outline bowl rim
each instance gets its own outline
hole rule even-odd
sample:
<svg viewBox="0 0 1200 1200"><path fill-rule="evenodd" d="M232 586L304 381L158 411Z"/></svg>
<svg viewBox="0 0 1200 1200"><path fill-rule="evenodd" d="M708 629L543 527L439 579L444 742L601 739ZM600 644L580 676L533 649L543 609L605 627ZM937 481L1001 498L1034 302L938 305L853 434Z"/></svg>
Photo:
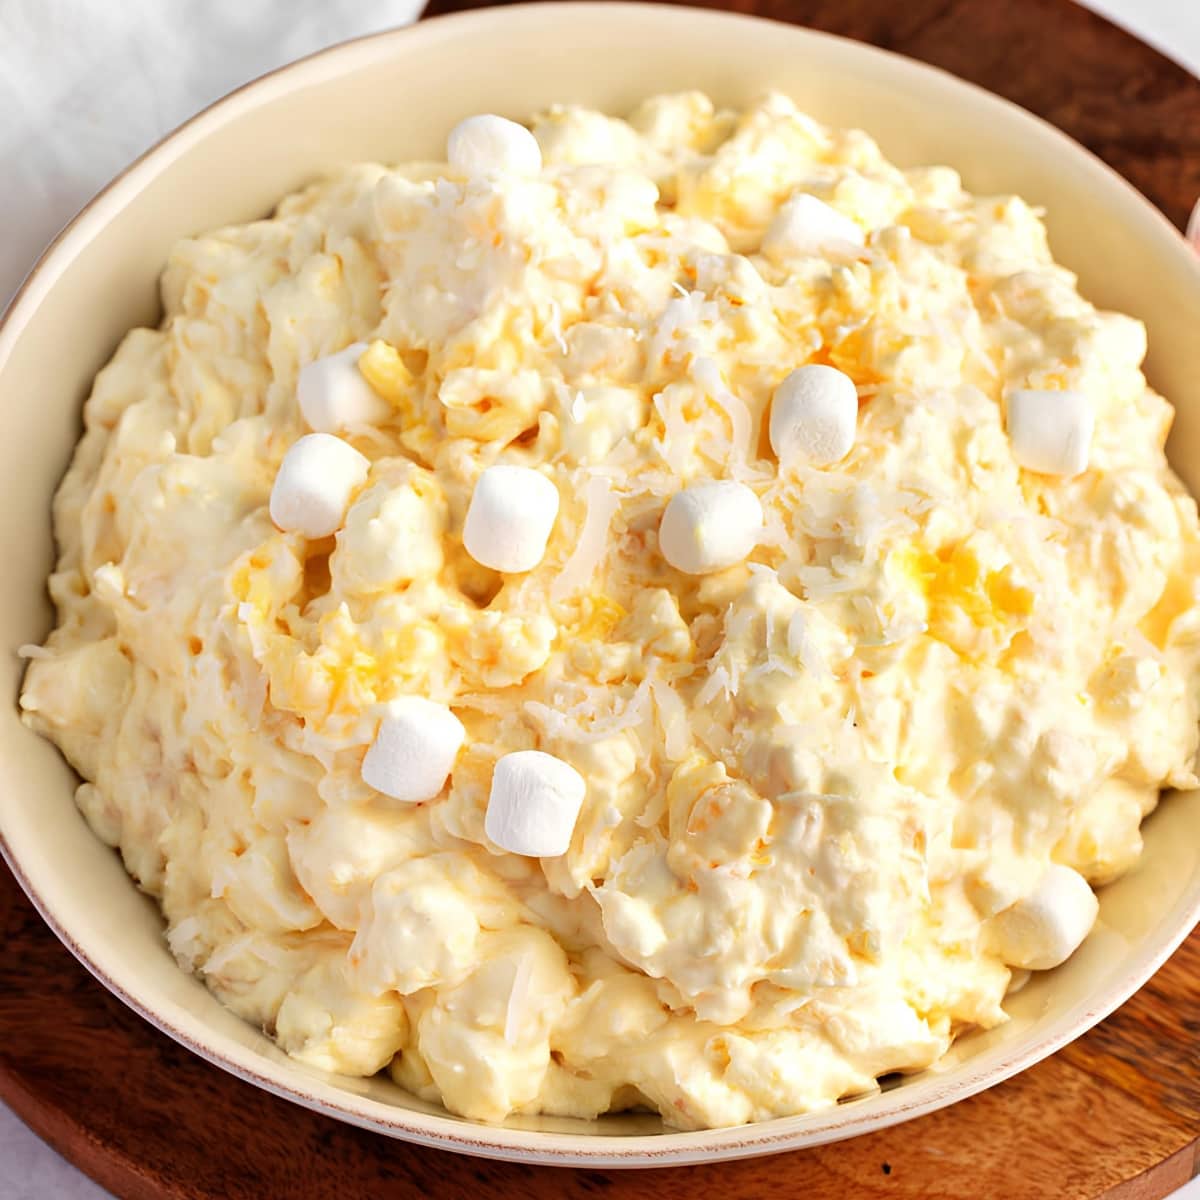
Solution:
<svg viewBox="0 0 1200 1200"><path fill-rule="evenodd" d="M871 1096L863 1110L845 1106L747 1125L645 1135L601 1135L532 1131L395 1107L361 1096L299 1071L255 1069L252 1060L269 1067L258 1051L240 1045L224 1050L165 1018L109 972L80 943L39 894L0 829L0 854L38 913L66 948L104 987L154 1027L214 1066L286 1100L351 1124L425 1146L475 1156L534 1164L615 1168L679 1165L745 1158L838 1141L928 1114L1004 1081L1061 1049L1118 1008L1153 975L1200 921L1200 887L1182 904L1179 923L1161 930L1130 956L1125 974L1088 1000L1082 1014L1069 1010L1048 1023L1037 1038L1027 1037L988 1067L965 1063L956 1078L932 1079L917 1099L905 1100L901 1088ZM102 233L108 218L174 160L230 120L249 99L266 100L275 92L340 73L341 60L374 50L386 56L394 44L408 44L451 27L551 18L561 24L611 13L616 18L652 13L661 19L773 27L791 37L852 48L864 57L972 94L976 101L1020 119L1033 135L1105 176L1109 188L1117 187L1190 256L1187 241L1165 215L1112 168L1055 126L1012 102L943 69L866 43L764 17L641 0L569 0L552 6L529 2L450 13L342 41L262 74L207 105L150 146L93 196L43 249L0 316L0 369L41 301L91 238Z"/></svg>

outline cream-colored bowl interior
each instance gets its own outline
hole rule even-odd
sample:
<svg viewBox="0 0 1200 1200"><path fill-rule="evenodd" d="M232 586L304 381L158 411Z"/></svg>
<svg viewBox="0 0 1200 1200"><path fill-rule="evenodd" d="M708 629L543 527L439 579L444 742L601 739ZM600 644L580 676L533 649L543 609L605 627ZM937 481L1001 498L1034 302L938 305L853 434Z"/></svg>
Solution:
<svg viewBox="0 0 1200 1200"><path fill-rule="evenodd" d="M577 101L620 113L651 92L698 87L735 106L769 87L783 89L820 120L868 129L896 163L951 163L974 191L1016 192L1046 208L1053 249L1096 303L1140 316L1150 328L1149 378L1178 406L1172 462L1195 491L1200 483L1200 270L1180 237L1146 201L1075 144L1021 110L945 74L858 44L776 24L709 12L631 5L565 5L508 8L446 18L336 48L259 81L201 115L136 164L77 219L36 270L0 330L0 541L7 561L0 603L4 705L0 715L0 832L8 861L55 930L104 982L155 1023L218 1064L293 1099L392 1134L469 1152L537 1161L632 1165L732 1157L833 1140L914 1116L978 1091L1048 1054L1124 1001L1186 935L1200 913L1200 792L1169 797L1147 824L1145 858L1131 874L1102 893L1099 927L1069 964L1034 981L1008 1004L1013 1020L1001 1029L963 1039L939 1067L824 1113L705 1133L663 1133L656 1118L632 1115L598 1120L522 1119L497 1128L457 1120L381 1081L326 1077L293 1063L178 969L165 947L156 910L130 883L117 857L93 836L72 804L73 778L54 748L20 726L15 706L21 670L15 649L44 635L51 621L43 583L52 562L50 500L79 433L79 408L94 375L130 327L157 321L157 275L176 238L267 214L276 200L335 163L438 157L450 124L473 111L496 111L519 118L552 101Z"/></svg>

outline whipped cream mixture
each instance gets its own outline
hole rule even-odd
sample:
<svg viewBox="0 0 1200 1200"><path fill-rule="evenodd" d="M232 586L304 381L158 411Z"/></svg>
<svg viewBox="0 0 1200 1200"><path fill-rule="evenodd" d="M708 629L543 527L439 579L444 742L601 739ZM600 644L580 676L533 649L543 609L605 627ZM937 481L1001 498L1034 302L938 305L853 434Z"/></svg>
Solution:
<svg viewBox="0 0 1200 1200"><path fill-rule="evenodd" d="M474 1119L648 1106L682 1129L726 1125L806 1111L873 1088L878 1074L929 1066L962 1030L999 1024L1012 979L1068 954L1095 917L1090 890L1131 867L1160 788L1196 783L1200 557L1197 512L1162 454L1172 409L1142 378L1143 325L1089 305L1050 254L1038 212L1015 196L971 196L949 167L898 170L863 132L825 129L776 93L737 113L692 93L652 98L625 120L566 106L539 115L517 168L463 169L493 131L474 128L445 163L352 166L284 200L271 218L180 242L164 270L162 327L130 332L85 403L86 432L56 499L58 627L31 657L21 702L30 725L55 740L82 776L78 806L164 912L171 951L225 1003L305 1062L355 1076L388 1070L402 1086ZM310 430L297 399L300 369L360 343L346 360L367 384L339 438L351 446L334 533L311 537L273 525L268 504L283 455ZM586 786L565 854L539 858L501 850L484 829L496 761L531 749L568 764ZM494 464L532 468L559 493L551 530L521 543L532 570L493 570L464 549L463 527L478 477ZM437 704L449 777L433 799L411 803L368 785L362 764L393 701L414 696ZM715 479L752 491L739 561L679 570L659 551L659 523L673 495ZM775 389L805 364L833 366L855 385L859 413L834 412L823 443L806 425L783 429L791 444L835 448L781 462L768 427ZM1046 451L1043 413L1075 424L1067 458ZM1007 401L1032 392L1020 413L1026 459L1015 452Z"/></svg>

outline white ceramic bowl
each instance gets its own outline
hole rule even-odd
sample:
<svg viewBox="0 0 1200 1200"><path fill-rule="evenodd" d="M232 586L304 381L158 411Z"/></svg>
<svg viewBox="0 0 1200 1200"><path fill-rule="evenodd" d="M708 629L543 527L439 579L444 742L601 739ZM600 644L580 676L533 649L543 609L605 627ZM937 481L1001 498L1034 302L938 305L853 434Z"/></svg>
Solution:
<svg viewBox="0 0 1200 1200"><path fill-rule="evenodd" d="M14 648L43 637L51 620L43 583L52 562L49 502L79 433L79 409L93 376L129 327L157 321L157 276L176 238L266 214L278 199L336 162L437 157L450 124L473 111L499 111L519 118L552 101L577 101L620 113L651 92L700 87L724 103L742 104L767 87L781 88L824 122L868 129L899 164L949 163L974 191L1014 191L1047 208L1052 247L1096 303L1138 315L1150 328L1149 378L1178 406L1172 461L1195 491L1200 480L1200 269L1175 230L1130 187L1069 139L1014 106L938 71L862 45L778 24L711 12L617 4L487 9L349 43L265 77L206 110L141 159L95 200L46 253L0 327L0 475L7 483L0 519L6 578L0 601L3 687L15 702L21 669ZM592 1121L526 1118L493 1127L454 1118L385 1082L328 1077L293 1062L178 969L165 946L156 909L132 886L117 857L94 837L72 804L73 777L53 747L24 730L12 702L0 712L0 843L7 861L56 933L102 982L154 1024L214 1063L285 1097L386 1134L469 1153L539 1162L617 1166L691 1162L765 1153L843 1138L928 1112L992 1085L1046 1056L1104 1017L1147 979L1191 929L1200 913L1200 792L1169 797L1147 824L1145 857L1131 874L1103 891L1097 929L1066 966L1036 979L1009 1003L1010 1024L960 1041L941 1064L879 1093L816 1114L709 1132L663 1133L657 1118L629 1114Z"/></svg>

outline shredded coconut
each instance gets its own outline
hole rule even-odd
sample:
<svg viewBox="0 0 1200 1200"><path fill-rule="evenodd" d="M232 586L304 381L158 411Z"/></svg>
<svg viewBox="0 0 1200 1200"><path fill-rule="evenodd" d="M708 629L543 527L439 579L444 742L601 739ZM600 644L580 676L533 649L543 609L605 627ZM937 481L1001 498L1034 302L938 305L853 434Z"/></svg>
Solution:
<svg viewBox="0 0 1200 1200"><path fill-rule="evenodd" d="M678 335L691 333L698 325L719 319L719 308L712 302L707 300L701 292L681 292L681 296L667 303L655 329L648 356L650 364L659 364L672 358ZM699 346L689 338L685 349L698 354Z"/></svg>
<svg viewBox="0 0 1200 1200"><path fill-rule="evenodd" d="M525 1014L532 971L532 956L528 953L521 956L515 967L512 986L506 1008L504 1031L505 1042L511 1046L515 1045L520 1035L522 1020Z"/></svg>
<svg viewBox="0 0 1200 1200"><path fill-rule="evenodd" d="M246 933L233 938L216 948L204 964L204 972L209 975L219 975L222 970L252 946L257 935L250 933Z"/></svg>
<svg viewBox="0 0 1200 1200"><path fill-rule="evenodd" d="M610 838L612 831L619 826L623 818L621 810L610 803L596 818L592 826L585 835L580 854L581 863L587 876L591 876L600 866L602 853Z"/></svg>
<svg viewBox="0 0 1200 1200"><path fill-rule="evenodd" d="M588 688L589 699L565 712L537 701L525 701L524 709L539 725L548 736L559 738L565 741L588 744L603 741L626 729L642 726L648 719L651 681L647 678L643 680L621 709L608 717L593 720L590 727L585 728L580 718L594 712L597 706L591 697L601 697L610 694L607 688Z"/></svg>
<svg viewBox="0 0 1200 1200"><path fill-rule="evenodd" d="M549 305L550 317L547 327L563 356L566 357L569 353L569 349L564 337L561 322L561 308L557 300L552 300Z"/></svg>
<svg viewBox="0 0 1200 1200"><path fill-rule="evenodd" d="M863 586L865 572L861 564L846 563L835 556L830 567L816 566L796 568L795 575L800 581L806 592L813 600L858 590Z"/></svg>
<svg viewBox="0 0 1200 1200"><path fill-rule="evenodd" d="M619 498L613 493L610 480L602 475L593 475L587 483L584 494L586 514L575 548L550 587L551 600L558 601L577 591L587 583L604 559L608 546L608 532L613 517L619 507Z"/></svg>
<svg viewBox="0 0 1200 1200"><path fill-rule="evenodd" d="M168 945L175 958L184 966L193 969L203 949L203 943L201 939L203 928L199 918L195 916L189 916L184 918L168 930L167 937Z"/></svg>
<svg viewBox="0 0 1200 1200"><path fill-rule="evenodd" d="M809 631L807 619L803 611L797 610L789 620L787 631L787 645L789 653L799 660L805 671L818 679L825 680L832 678L832 673L825 658Z"/></svg>
<svg viewBox="0 0 1200 1200"><path fill-rule="evenodd" d="M727 699L732 697L735 693L730 673L724 666L718 665L711 670L705 683L696 695L695 702L698 706L704 706L711 702L719 693L723 693Z"/></svg>
<svg viewBox="0 0 1200 1200"><path fill-rule="evenodd" d="M715 362L707 356L700 356L693 359L691 365L691 374L696 383L715 401L719 404L729 419L731 428L731 446L732 456L735 460L744 461L749 455L751 447L752 423L750 412L746 404L727 387Z"/></svg>
<svg viewBox="0 0 1200 1200"><path fill-rule="evenodd" d="M653 405L664 423L664 432L661 442L655 442L664 459L675 475L683 474L687 461L687 444L689 437L689 429L677 397L668 395L664 392L659 392L653 398Z"/></svg>
<svg viewBox="0 0 1200 1200"><path fill-rule="evenodd" d="M18 657L23 659L32 660L36 659L43 660L51 659L55 657L54 653L48 648L32 644L24 644L18 647L17 652Z"/></svg>
<svg viewBox="0 0 1200 1200"><path fill-rule="evenodd" d="M678 762L686 756L690 735L687 713L682 701L672 686L663 679L655 679L650 686L664 735L664 749L667 759Z"/></svg>

